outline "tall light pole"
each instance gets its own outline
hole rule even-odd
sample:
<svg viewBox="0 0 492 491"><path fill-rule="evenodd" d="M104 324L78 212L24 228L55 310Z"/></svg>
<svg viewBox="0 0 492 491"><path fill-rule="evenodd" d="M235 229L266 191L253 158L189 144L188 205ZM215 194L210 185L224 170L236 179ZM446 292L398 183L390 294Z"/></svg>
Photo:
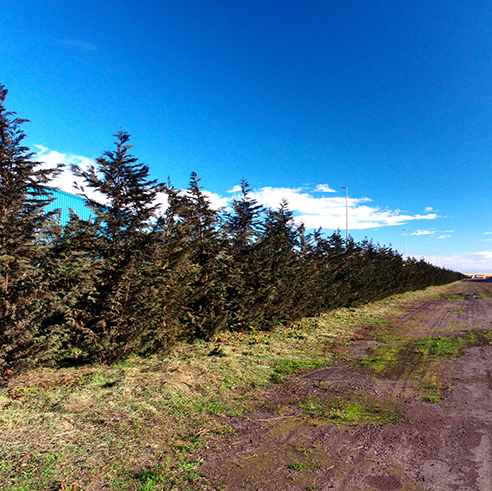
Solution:
<svg viewBox="0 0 492 491"><path fill-rule="evenodd" d="M348 188L346 187L342 187L342 189L345 189L346 193L346 241L348 244L348 236L349 232L348 227Z"/></svg>

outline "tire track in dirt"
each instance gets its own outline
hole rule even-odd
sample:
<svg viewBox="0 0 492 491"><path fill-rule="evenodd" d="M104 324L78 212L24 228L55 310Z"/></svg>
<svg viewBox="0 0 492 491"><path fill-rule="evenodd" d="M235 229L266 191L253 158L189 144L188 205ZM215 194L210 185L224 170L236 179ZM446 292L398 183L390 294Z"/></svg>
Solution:
<svg viewBox="0 0 492 491"><path fill-rule="evenodd" d="M492 491L492 346L484 341L481 345L467 348L462 357L428 364L424 367L415 360L410 360L388 376L376 376L371 369L350 361L315 370L269 391L261 408L247 416L229 421L237 437L222 440L204 459L203 472L208 484L199 489L271 491L283 490L398 491L438 490L453 491ZM475 329L492 329L492 283L477 281L462 281L439 299L412 306L394 325L396 330L405 334L408 338L424 336L462 336ZM307 414L298 403L312 397L325 397L360 394L383 401L394 401L404 407L403 420L394 424L373 423L357 426L337 426ZM442 401L435 404L425 403L419 390L419 378L437 371L449 389L444 391ZM369 349L374 343L360 342L354 352L354 357Z"/></svg>

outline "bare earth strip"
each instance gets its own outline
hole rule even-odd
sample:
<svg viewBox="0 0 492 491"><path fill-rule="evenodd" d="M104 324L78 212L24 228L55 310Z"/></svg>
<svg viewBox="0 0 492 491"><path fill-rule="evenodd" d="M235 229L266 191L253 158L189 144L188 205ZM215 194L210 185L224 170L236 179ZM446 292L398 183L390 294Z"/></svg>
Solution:
<svg viewBox="0 0 492 491"><path fill-rule="evenodd" d="M441 298L412 306L408 313L393 323L392 334L382 343L363 341L357 344L347 358L330 367L317 369L284 385L273 388L265 395L265 402L258 410L232 422L235 437L222 440L204 458L202 472L208 484L200 489L235 490L375 490L380 491L443 490L492 491L492 336L492 283L481 281L464 281L455 285ZM460 356L428 356L424 359L415 346L424 346L426 340L441 343L442 339L464 340ZM368 418L345 419L345 413L327 412L326 408L336 405L333 401L351 401L344 410L362 411L360 407L368 407Z"/></svg>

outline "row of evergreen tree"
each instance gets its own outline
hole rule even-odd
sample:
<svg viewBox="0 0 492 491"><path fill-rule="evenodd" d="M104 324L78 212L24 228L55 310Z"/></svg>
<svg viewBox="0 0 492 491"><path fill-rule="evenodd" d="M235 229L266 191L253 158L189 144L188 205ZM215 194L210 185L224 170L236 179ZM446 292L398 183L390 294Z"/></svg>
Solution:
<svg viewBox="0 0 492 491"><path fill-rule="evenodd" d="M413 259L404 260L397 252L367 240L357 243L350 238L347 242L337 233L325 238L319 230L307 235L303 226L296 223L286 201L276 209L266 209L253 199L247 182L242 180L240 196L233 201L231 210L213 211L194 172L187 190L176 189L171 183L160 183L149 178L149 169L130 154L129 134L121 131L117 134L114 150L104 152L87 171L74 165L71 171L85 182L80 190L93 214L89 220L82 220L73 212L67 224L61 224L57 212L46 212L46 205L51 195L50 183L62 169L62 165L52 169L42 168L24 143L23 120L5 109L7 90L0 86L0 374L17 367L43 363L59 364L97 361L112 362L132 353L145 354L165 349L178 340L207 339L223 329L270 328L281 323L288 323L338 307L369 302L397 293L450 282L460 278L459 274ZM157 194L163 192L168 196L168 206L162 214L156 204ZM85 189L96 190L103 199L97 201L85 195Z"/></svg>

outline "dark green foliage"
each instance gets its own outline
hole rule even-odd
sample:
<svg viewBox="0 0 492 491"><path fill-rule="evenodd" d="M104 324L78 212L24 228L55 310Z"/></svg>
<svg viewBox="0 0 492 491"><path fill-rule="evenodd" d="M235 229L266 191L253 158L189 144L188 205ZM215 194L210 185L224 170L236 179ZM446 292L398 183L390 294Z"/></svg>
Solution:
<svg viewBox="0 0 492 491"><path fill-rule="evenodd" d="M165 186L149 179L149 169L130 154L129 134L121 131L116 136L116 150L105 152L90 169L84 170L73 165L74 174L84 178L87 187L97 191L101 197L100 201L89 198L82 186L81 191L94 212L94 218L85 222L77 220L71 224L75 229L74 237L79 242L91 267L98 266L92 275L94 286L86 291L73 311L72 322L80 333L78 344L87 358L108 361L117 359L129 352L141 350L142 337L160 321L154 316L148 316L154 306L148 294L153 291L154 250L160 234L160 220L156 215L159 206L156 202L157 195Z"/></svg>
<svg viewBox="0 0 492 491"><path fill-rule="evenodd" d="M6 110L5 103L7 92L4 86L0 85L0 372L15 364L34 362L46 351L46 340L38 333L39 325L52 298L51 292L46 280L42 260L49 248L50 232L50 225L53 221L53 214L48 214L43 211L49 196L49 190L46 186L59 169L44 169L33 159L33 155L23 144L25 135L21 127L25 120L16 118L15 114Z"/></svg>
<svg viewBox="0 0 492 491"><path fill-rule="evenodd" d="M43 258L43 265L53 296L49 312L46 312L41 327L42 331L50 341L51 347L56 361L60 363L79 361L84 361L84 350L85 340L91 336L91 331L81 319L87 319L91 313L91 309L86 308L88 303L92 304L96 301L98 279L101 275L103 262L100 258L94 259L89 252L96 239L96 231L90 222L82 221L73 212L68 223L63 227L59 225L55 227L48 254Z"/></svg>
<svg viewBox="0 0 492 491"><path fill-rule="evenodd" d="M224 309L225 284L222 280L222 272L224 268L223 245L219 230L219 214L212 209L199 184L200 180L196 174L192 173L188 190L184 192L176 190L171 185L167 188L169 207L167 211L167 221L166 240L168 253L175 256L174 263L182 275L181 288L184 295L182 299L183 303L179 318L185 337L208 339L218 330L224 327L226 320ZM176 251L180 251L180 260L176 260Z"/></svg>
<svg viewBox="0 0 492 491"><path fill-rule="evenodd" d="M285 201L276 209L265 209L254 200L247 180L241 181L241 194L233 201L231 211L213 210L197 175L192 173L187 191L149 179L149 169L130 153L129 135L121 130L116 136L115 150L105 152L88 171L73 166L74 173L86 181L80 192L93 212L90 220L81 220L74 213L64 227L57 223L56 215L43 212L50 195L46 186L59 169L43 170L22 143L25 136L20 127L24 121L16 118L3 107L7 91L0 85L0 371L30 363L76 363L97 360L111 363L131 353L143 355L167 348L178 340L209 339L221 329L267 329L335 308L366 303L397 293L460 280L459 274L413 259L404 260L397 252L367 240L357 243L351 238L345 241L337 231L327 238L319 230L307 235L303 225L296 222ZM159 215L157 197L162 191L167 195L168 207ZM97 192L98 199L89 197L85 189Z"/></svg>
<svg viewBox="0 0 492 491"><path fill-rule="evenodd" d="M293 219L293 214L288 208L288 204L284 201L277 210L268 210L262 228L257 251L257 259L260 270L259 281L259 288L262 294L261 302L263 307L257 322L259 326L266 328L284 322L288 322L297 318L296 311L296 300L302 266L297 254L300 244L300 231Z"/></svg>
<svg viewBox="0 0 492 491"><path fill-rule="evenodd" d="M240 329L260 323L263 310L264 292L261 284L264 266L260 261L261 251L260 239L261 233L261 218L264 212L263 207L250 197L251 190L247 181L243 179L241 183L241 196L232 202L232 213L227 214L224 221L223 232L226 237L223 256L224 270L223 280L226 287L226 306L227 326L233 329Z"/></svg>

